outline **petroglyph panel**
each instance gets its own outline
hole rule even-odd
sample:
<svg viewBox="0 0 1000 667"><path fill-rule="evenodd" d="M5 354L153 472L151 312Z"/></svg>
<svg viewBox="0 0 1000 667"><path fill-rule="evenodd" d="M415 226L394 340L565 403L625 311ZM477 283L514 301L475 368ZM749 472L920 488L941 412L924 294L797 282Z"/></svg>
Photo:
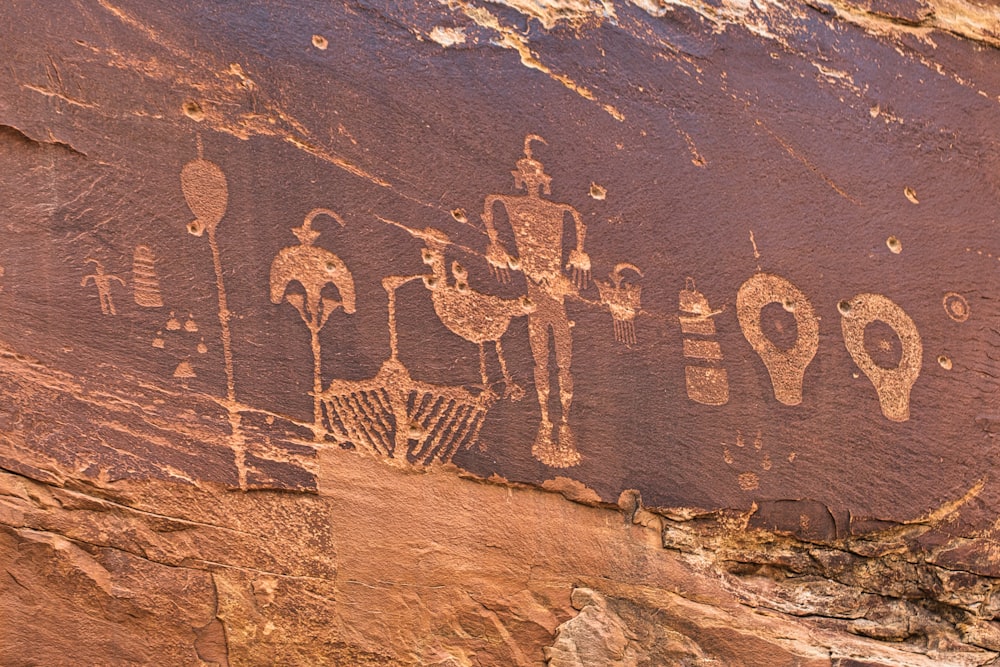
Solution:
<svg viewBox="0 0 1000 667"><path fill-rule="evenodd" d="M906 521L972 487L986 471L999 409L1000 248L995 238L1000 62L995 52L944 46L952 63L933 68L891 38L842 27L809 8L809 29L784 35L705 27L681 5L656 17L634 3L614 3L617 18L548 25L497 3L403 3L299 8L228 4L223 14L260 42L253 48L210 25L211 3L150 11L140 3L66 7L64 27L42 26L37 39L11 41L0 99L4 168L0 344L73 382L115 395L116 416L99 464L71 453L77 429L31 440L85 469L144 470L142 446L168 425L157 413L184 414L187 438L211 438L228 484L309 484L308 458L329 447L412 469L447 464L475 476L537 485L562 475L609 502L636 488L648 505L744 509L766 499L808 498L861 515ZM31 19L29 3L0 10L11 26ZM862 43L871 51L862 62L832 62ZM187 460L176 475L200 479L210 472ZM409 29L387 30L379 16L397 17ZM602 51L615 55L615 67L593 66ZM18 398L12 410L38 409L30 398ZM56 415L52 424L74 424L73 415ZM817 43L832 61L815 62Z"/></svg>

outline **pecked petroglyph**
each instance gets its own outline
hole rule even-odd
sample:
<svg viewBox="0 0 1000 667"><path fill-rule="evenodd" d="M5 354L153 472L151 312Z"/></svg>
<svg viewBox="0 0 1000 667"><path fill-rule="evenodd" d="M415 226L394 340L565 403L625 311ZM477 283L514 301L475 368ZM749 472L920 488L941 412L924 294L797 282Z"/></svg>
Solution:
<svg viewBox="0 0 1000 667"><path fill-rule="evenodd" d="M99 260L89 258L85 261L89 264L94 264L94 273L86 275L82 278L80 285L84 287L91 283L97 288L101 311L105 315L117 315L112 294L112 281L117 281L123 288L126 284L125 281L116 275L106 273L103 265Z"/></svg>
<svg viewBox="0 0 1000 667"><path fill-rule="evenodd" d="M685 378L687 394L690 399L706 405L725 405L729 400L729 387L727 371L722 365L723 356L720 344L713 339L716 334L715 316L723 310L712 311L706 297L696 289L694 280L688 277L685 288L679 292L679 320L684 337L683 342L684 356L701 363L689 363L685 368Z"/></svg>
<svg viewBox="0 0 1000 667"><path fill-rule="evenodd" d="M346 314L355 313L355 290L352 274L340 258L328 250L313 245L321 233L311 228L313 220L319 215L327 215L335 219L341 226L345 224L340 216L327 209L317 208L308 213L301 226L292 230L300 244L282 249L272 262L270 273L270 299L273 304L280 304L283 299L294 307L310 332L310 343L313 359L314 432L317 439L321 438L323 433L321 399L322 388L321 371L321 348L319 333L333 313L342 307ZM327 285L333 286L338 292L339 300L322 294ZM306 294L287 291L292 282L298 283Z"/></svg>
<svg viewBox="0 0 1000 667"><path fill-rule="evenodd" d="M818 320L808 299L797 287L786 279L776 275L765 273L757 273L742 284L737 294L736 305L738 318L745 337L764 363L770 376L775 398L785 405L797 405L801 403L805 370L813 359L819 346L819 325ZM761 327L761 313L764 307L772 303L778 303L795 317L797 337L794 345L786 350L781 349L768 339Z"/></svg>
<svg viewBox="0 0 1000 667"><path fill-rule="evenodd" d="M545 142L538 135L528 135L524 141L524 157L517 162L517 169L512 172L515 188L525 188L527 195L490 195L486 198L482 216L490 241L486 256L492 270L500 282L510 282L510 271L523 271L527 286L527 297L534 309L528 316L529 334L535 368L535 383L541 417L532 452L537 459L553 467L571 467L580 461L569 419L573 399L572 352L572 332L564 303L565 297L586 287L590 278L591 260L585 250L586 227L578 211L573 206L547 201L541 194L550 194L552 177L545 173L542 163L532 156L531 141ZM553 428L549 407L550 385L549 368L550 340L555 349L561 410L557 438L553 439ZM499 240L493 220L495 204L503 206L514 233L517 256L512 256ZM571 216L575 226L576 246L569 254L567 268L572 269L572 281L563 272L563 250L562 241L564 217Z"/></svg>

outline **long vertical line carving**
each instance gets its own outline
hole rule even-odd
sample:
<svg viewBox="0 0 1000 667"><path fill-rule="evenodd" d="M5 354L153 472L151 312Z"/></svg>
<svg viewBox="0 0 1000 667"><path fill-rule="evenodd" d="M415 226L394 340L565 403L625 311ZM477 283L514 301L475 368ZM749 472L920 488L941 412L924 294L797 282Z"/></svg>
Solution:
<svg viewBox="0 0 1000 667"><path fill-rule="evenodd" d="M218 317L220 325L226 380L226 408L228 413L239 478L240 488L246 488L245 454L244 443L240 427L241 419L236 400L234 369L229 322L232 315L228 308L220 253L216 235L217 227L226 213L228 202L228 187L225 175L216 164L204 159L202 141L198 138L198 157L184 165L181 174L181 186L187 205L196 218L186 226L190 234L199 236L207 232L213 263L218 301Z"/></svg>

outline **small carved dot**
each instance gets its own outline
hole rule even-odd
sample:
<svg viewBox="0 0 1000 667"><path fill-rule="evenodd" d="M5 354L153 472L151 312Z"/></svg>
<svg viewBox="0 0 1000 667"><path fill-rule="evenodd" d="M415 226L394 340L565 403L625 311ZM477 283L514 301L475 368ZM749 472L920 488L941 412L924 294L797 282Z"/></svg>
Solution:
<svg viewBox="0 0 1000 667"><path fill-rule="evenodd" d="M607 189L600 185L596 183L591 183L589 193L592 198L596 200L604 200L607 195Z"/></svg>
<svg viewBox="0 0 1000 667"><path fill-rule="evenodd" d="M320 35L312 35L312 43L314 47L320 50L326 50L328 46L328 40L324 37Z"/></svg>
<svg viewBox="0 0 1000 667"><path fill-rule="evenodd" d="M895 254L899 254L902 249L901 241L895 236L891 236L886 239L886 244L890 251Z"/></svg>
<svg viewBox="0 0 1000 667"><path fill-rule="evenodd" d="M937 360L939 364L943 369L947 370L951 370L953 366L952 362L949 357L944 355L940 355Z"/></svg>

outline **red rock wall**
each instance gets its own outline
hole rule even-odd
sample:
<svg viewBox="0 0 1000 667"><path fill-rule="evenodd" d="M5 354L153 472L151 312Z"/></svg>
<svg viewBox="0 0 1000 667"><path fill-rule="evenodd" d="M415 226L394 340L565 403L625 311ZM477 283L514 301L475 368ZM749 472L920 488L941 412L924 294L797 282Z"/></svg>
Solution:
<svg viewBox="0 0 1000 667"><path fill-rule="evenodd" d="M0 83L0 546L0 664L433 665L985 665L997 660L994 453L1000 241L996 228L1000 13L987 3L545 1L289 4L200 2L177 7L103 0L58 8L23 1L0 8L5 33Z"/></svg>

